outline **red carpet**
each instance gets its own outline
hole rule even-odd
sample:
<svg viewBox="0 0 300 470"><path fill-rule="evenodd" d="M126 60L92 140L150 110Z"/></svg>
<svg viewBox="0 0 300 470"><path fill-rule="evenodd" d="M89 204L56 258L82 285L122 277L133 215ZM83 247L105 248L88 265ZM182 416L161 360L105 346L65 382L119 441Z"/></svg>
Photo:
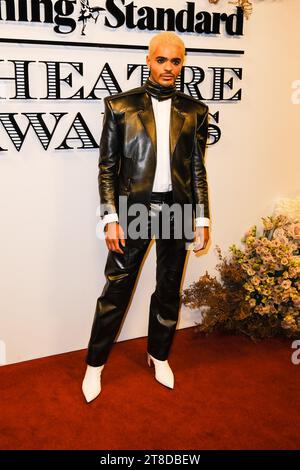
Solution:
<svg viewBox="0 0 300 470"><path fill-rule="evenodd" d="M266 340L256 344L246 338L220 335L212 335L206 338L195 335L193 328L177 331L170 362L175 374L175 390L170 390L160 385L153 377L153 368L149 369L146 363L146 338L116 344L103 374L102 391L99 397L90 404L86 404L81 393L81 383L85 368L84 360L85 350L21 363L0 368L0 449L138 449L155 450L166 449L298 449L300 445L300 392L300 367L291 363L291 341L283 339Z"/></svg>

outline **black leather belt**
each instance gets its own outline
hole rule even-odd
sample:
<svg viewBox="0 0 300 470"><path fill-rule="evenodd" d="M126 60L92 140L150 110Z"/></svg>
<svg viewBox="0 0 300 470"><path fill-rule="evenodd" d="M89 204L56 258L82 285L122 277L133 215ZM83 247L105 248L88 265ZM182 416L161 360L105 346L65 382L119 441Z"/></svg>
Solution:
<svg viewBox="0 0 300 470"><path fill-rule="evenodd" d="M171 191L167 191L169 192L152 192L150 202L158 204L169 203L170 205L173 201L173 192Z"/></svg>

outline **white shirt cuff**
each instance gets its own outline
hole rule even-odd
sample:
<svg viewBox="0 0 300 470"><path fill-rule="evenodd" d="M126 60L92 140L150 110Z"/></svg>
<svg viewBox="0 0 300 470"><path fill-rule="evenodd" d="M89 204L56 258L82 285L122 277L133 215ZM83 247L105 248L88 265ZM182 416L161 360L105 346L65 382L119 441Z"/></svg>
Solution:
<svg viewBox="0 0 300 470"><path fill-rule="evenodd" d="M111 214L107 214L102 218L103 226L104 228L106 224L112 222L118 222L118 214L116 213L109 213Z"/></svg>
<svg viewBox="0 0 300 470"><path fill-rule="evenodd" d="M195 226L198 227L209 227L210 225L210 219L206 217L197 217L199 218L195 218Z"/></svg>

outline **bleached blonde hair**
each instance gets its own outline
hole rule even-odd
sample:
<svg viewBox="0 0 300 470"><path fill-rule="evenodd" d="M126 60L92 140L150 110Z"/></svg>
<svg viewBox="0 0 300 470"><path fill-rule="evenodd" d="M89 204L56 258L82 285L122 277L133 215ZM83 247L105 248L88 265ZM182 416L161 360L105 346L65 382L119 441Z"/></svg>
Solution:
<svg viewBox="0 0 300 470"><path fill-rule="evenodd" d="M166 31L168 32L163 32L156 35L151 38L149 45L149 56L152 56L158 46L162 44L169 44L177 46L181 48L183 52L183 58L185 55L185 45L181 38L176 34L173 32Z"/></svg>

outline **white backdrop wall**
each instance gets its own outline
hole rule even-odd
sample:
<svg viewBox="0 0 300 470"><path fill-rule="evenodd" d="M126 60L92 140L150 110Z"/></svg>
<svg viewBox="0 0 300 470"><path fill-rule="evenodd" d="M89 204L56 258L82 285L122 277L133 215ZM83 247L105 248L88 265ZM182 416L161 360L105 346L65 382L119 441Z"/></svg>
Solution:
<svg viewBox="0 0 300 470"><path fill-rule="evenodd" d="M96 302L105 282L103 271L107 253L105 242L96 237L98 196L97 179L98 149L55 150L63 140L77 113L81 113L96 141L100 139L104 95L109 94L105 89L97 91L98 100L42 100L47 93L46 68L42 61L83 62L83 76L67 65L62 67L62 79L72 72L73 84L61 83L62 97L71 96L83 85L85 97L93 87L104 65L108 62L123 91L141 85L138 71L127 79L127 64L145 64L145 51L86 47L31 44L1 43L0 79L1 113L15 113L21 130L26 131L27 119L19 113L44 112L49 129L53 129L55 118L48 113L68 113L60 119L46 152L33 131L29 130L21 150L17 151L2 124L0 124L0 146L8 151L0 151L0 272L1 276L0 363L6 364L86 348L88 340ZM299 28L300 4L298 0L254 1L254 13L244 25L244 37L230 37L225 34L215 35L180 34L188 47L245 50L245 55L228 55L212 53L188 53L186 64L202 67L206 72L206 78L200 89L212 114L219 111L221 140L207 149L206 162L209 184L212 228L209 250L199 257L190 252L182 287L186 288L207 270L214 275L217 258L214 249L216 243L226 252L230 243L237 243L248 227L272 212L277 198L299 196L299 105L292 103L292 82L300 80L299 59ZM85 37L81 36L79 27L70 35L57 35L48 24L19 23L10 21L1 21L1 37L69 41L147 45L154 32L129 30L124 27L114 31L105 28L99 17L98 23L88 23ZM147 335L149 298L155 287L155 245L153 245L144 264L119 340ZM225 92L230 96L241 87L242 101L219 102L208 100L212 93L212 75L208 68L218 66L243 68L242 80L234 80L234 90ZM3 99L14 96L14 81L3 79L14 74L12 60L30 60L30 94L39 99ZM198 10L234 13L234 7L223 0L214 6L203 0L196 2ZM179 328L190 326L199 320L199 312L182 307ZM170 7L177 10L187 7L184 1L155 1L150 6ZM135 5L144 6L147 1L135 0ZM75 147L81 143L69 140L69 145ZM90 5L102 3L90 0ZM100 79L99 87L105 87Z"/></svg>

